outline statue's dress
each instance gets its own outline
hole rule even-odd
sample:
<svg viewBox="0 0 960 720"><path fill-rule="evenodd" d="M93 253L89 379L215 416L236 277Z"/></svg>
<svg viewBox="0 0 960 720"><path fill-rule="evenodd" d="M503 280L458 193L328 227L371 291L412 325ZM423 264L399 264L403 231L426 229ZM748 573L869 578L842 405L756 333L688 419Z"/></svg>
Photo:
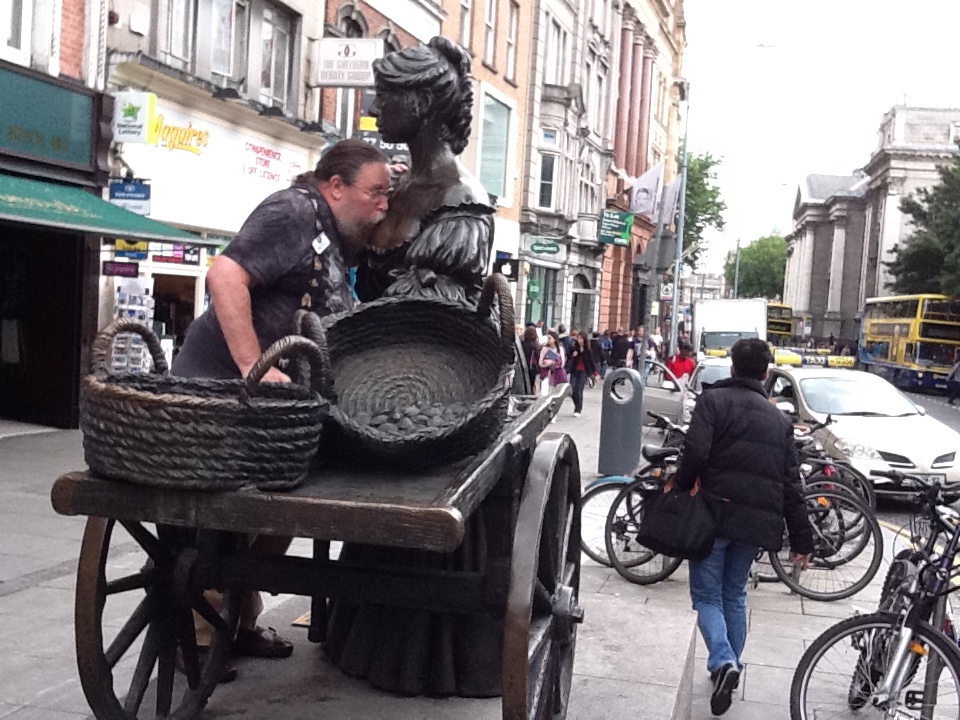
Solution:
<svg viewBox="0 0 960 720"><path fill-rule="evenodd" d="M469 616L338 600L331 603L325 652L344 672L364 678L380 689L406 695L456 695L485 698L501 694L501 664L503 625L503 598L492 598L489 615ZM442 204L417 222L407 241L389 252L369 255L358 269L357 289L362 301L385 295L438 298L476 306L492 247L494 210L477 180L467 177L445 193ZM392 567L402 566L452 571L489 573L492 567L501 570L493 574L505 582L511 547L512 530L504 524L512 522L513 500L495 489L467 521L463 544L450 554L355 544L345 546L339 558L346 562Z"/></svg>

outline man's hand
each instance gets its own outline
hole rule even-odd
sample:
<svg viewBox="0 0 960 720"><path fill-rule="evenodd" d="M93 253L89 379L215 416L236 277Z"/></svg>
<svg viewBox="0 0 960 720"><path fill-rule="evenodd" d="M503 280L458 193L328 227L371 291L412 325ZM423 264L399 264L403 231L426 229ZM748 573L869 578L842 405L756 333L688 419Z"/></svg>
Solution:
<svg viewBox="0 0 960 720"><path fill-rule="evenodd" d="M809 570L809 554L791 553L791 557L792 563L799 566L803 570Z"/></svg>
<svg viewBox="0 0 960 720"><path fill-rule="evenodd" d="M271 367L264 375L261 380L261 382L273 382L288 383L292 381L289 376L285 374L275 367ZM252 368L252 365L243 370L242 373L244 378L246 378Z"/></svg>

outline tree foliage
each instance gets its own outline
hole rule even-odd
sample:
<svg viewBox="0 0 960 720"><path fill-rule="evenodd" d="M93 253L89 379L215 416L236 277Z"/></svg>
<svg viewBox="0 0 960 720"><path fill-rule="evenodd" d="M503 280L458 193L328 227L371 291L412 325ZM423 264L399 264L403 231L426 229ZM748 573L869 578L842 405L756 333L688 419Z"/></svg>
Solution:
<svg viewBox="0 0 960 720"><path fill-rule="evenodd" d="M709 225L721 231L724 227L723 214L727 206L720 196L720 191L716 184L716 169L721 162L721 158L715 158L709 153L703 154L691 154L688 159L687 183L684 218L683 248L684 252L696 244L695 249L687 256L686 263L692 267L696 267L701 253L706 249L702 234Z"/></svg>
<svg viewBox="0 0 960 720"><path fill-rule="evenodd" d="M762 297L772 299L780 297L783 289L786 260L786 241L779 234L758 238L746 246L741 246L738 285L738 298ZM736 277L736 253L730 253L727 258L724 270L726 282L729 288L733 289Z"/></svg>
<svg viewBox="0 0 960 720"><path fill-rule="evenodd" d="M931 188L921 189L901 201L900 210L910 217L914 230L910 237L892 248L893 260L884 263L893 278L887 288L896 293L909 294L927 292L937 292L952 296L960 296L960 155L951 162L939 167L940 182Z"/></svg>

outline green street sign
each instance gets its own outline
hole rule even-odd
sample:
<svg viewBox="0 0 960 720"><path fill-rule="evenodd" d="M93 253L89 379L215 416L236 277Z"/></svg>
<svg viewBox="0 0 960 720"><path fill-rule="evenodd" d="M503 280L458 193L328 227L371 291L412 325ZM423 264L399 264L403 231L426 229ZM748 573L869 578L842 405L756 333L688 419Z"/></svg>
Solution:
<svg viewBox="0 0 960 720"><path fill-rule="evenodd" d="M531 278L528 282L527 289L527 295L530 300L535 300L539 298L541 290L540 283L538 279Z"/></svg>
<svg viewBox="0 0 960 720"><path fill-rule="evenodd" d="M554 242L544 241L539 241L531 244L530 249L533 253L540 254L556 255L560 252L560 248L558 244Z"/></svg>
<svg viewBox="0 0 960 720"><path fill-rule="evenodd" d="M626 212L611 210L604 210L599 220L598 243L630 246L630 235L634 220L634 215Z"/></svg>

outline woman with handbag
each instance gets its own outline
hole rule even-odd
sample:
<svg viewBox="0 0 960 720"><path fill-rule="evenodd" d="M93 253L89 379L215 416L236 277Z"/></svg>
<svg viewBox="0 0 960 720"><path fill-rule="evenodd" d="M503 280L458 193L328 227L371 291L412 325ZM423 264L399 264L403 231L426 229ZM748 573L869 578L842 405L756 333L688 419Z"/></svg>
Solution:
<svg viewBox="0 0 960 720"><path fill-rule="evenodd" d="M540 395L545 396L549 394L550 390L555 384L555 371L558 366L562 369L562 351L557 340L557 336L553 333L548 332L544 337L544 344L540 351L538 363L540 382Z"/></svg>
<svg viewBox="0 0 960 720"><path fill-rule="evenodd" d="M587 336L584 332L580 332L576 337L566 364L566 368L572 388L572 394L574 406L574 417L579 417L582 411L583 403L583 391L588 379L595 377L597 373Z"/></svg>

